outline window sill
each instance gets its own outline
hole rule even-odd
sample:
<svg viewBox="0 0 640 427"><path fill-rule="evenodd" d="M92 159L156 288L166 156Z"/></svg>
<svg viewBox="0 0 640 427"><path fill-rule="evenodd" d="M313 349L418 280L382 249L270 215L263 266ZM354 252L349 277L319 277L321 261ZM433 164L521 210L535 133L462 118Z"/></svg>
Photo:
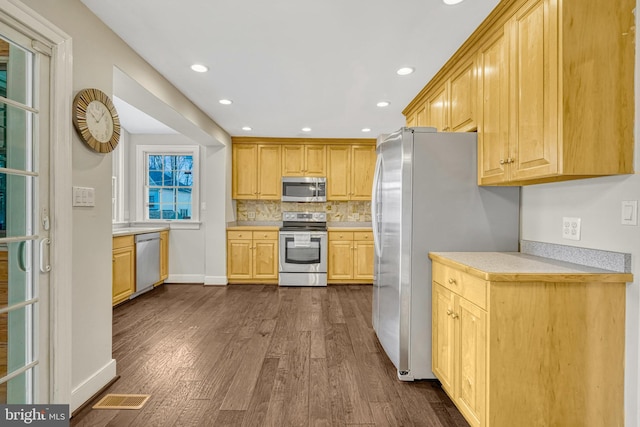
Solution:
<svg viewBox="0 0 640 427"><path fill-rule="evenodd" d="M137 226L163 226L168 227L172 230L200 230L202 222L198 221L194 221L179 220L175 221L141 221L133 222L132 225Z"/></svg>

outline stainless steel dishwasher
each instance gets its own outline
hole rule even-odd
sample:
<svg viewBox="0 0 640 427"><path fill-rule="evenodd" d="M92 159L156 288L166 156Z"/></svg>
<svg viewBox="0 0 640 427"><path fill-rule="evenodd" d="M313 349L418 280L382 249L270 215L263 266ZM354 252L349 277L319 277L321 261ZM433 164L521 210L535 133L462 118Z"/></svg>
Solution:
<svg viewBox="0 0 640 427"><path fill-rule="evenodd" d="M136 284L135 291L130 298L133 298L143 293L152 289L154 284L160 281L160 232L137 234L135 238L136 254Z"/></svg>

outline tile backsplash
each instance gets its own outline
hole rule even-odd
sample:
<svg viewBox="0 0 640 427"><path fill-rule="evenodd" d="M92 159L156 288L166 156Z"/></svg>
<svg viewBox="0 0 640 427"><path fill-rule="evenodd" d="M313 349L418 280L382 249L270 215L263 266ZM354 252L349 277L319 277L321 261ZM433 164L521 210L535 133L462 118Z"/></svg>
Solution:
<svg viewBox="0 0 640 427"><path fill-rule="evenodd" d="M327 212L327 222L371 222L371 201L333 201L322 203L304 203L273 201L258 200L237 200L236 211L236 221L282 221L282 211L294 211ZM253 213L255 217L250 218Z"/></svg>

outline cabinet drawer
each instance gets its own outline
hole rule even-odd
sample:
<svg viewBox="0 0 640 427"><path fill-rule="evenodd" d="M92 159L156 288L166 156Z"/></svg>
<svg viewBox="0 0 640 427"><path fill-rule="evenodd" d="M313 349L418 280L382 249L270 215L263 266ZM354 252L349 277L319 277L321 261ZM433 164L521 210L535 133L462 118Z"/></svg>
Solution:
<svg viewBox="0 0 640 427"><path fill-rule="evenodd" d="M354 232L340 231L333 231L329 232L329 240L340 241L352 241L354 236Z"/></svg>
<svg viewBox="0 0 640 427"><path fill-rule="evenodd" d="M227 231L227 238L231 240L251 240L252 238L252 231L250 230L237 231L233 231L229 230L231 231Z"/></svg>
<svg viewBox="0 0 640 427"><path fill-rule="evenodd" d="M132 246L134 246L134 236L132 235L126 235L128 236L113 237L112 249L117 249Z"/></svg>
<svg viewBox="0 0 640 427"><path fill-rule="evenodd" d="M433 280L446 288L459 295L480 307L487 310L487 294L488 284L483 280L453 268L434 262L432 266L432 274Z"/></svg>
<svg viewBox="0 0 640 427"><path fill-rule="evenodd" d="M253 231L253 239L256 240L278 240L278 231Z"/></svg>
<svg viewBox="0 0 640 427"><path fill-rule="evenodd" d="M372 232L366 231L362 232L354 232L353 235L353 240L358 241L373 241L373 236Z"/></svg>

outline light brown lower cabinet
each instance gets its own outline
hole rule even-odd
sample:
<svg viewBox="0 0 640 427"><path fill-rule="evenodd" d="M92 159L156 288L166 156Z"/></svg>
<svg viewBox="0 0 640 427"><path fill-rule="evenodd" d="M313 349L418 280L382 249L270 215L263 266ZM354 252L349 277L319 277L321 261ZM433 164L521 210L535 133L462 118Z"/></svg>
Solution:
<svg viewBox="0 0 640 427"><path fill-rule="evenodd" d="M339 231L328 231L328 273L327 280L329 284L348 283L373 283L374 245L372 231Z"/></svg>
<svg viewBox="0 0 640 427"><path fill-rule="evenodd" d="M115 305L127 299L135 290L135 244L133 235L113 237L112 256L112 304Z"/></svg>
<svg viewBox="0 0 640 427"><path fill-rule="evenodd" d="M161 231L160 234L160 280L155 286L162 284L169 276L169 231Z"/></svg>
<svg viewBox="0 0 640 427"><path fill-rule="evenodd" d="M489 272L473 264L462 264L457 258L448 258L446 253L432 254L432 369L445 391L471 426L511 427L548 426L624 426L625 283L633 280L631 274L582 272ZM515 255L506 262L522 262Z"/></svg>
<svg viewBox="0 0 640 427"><path fill-rule="evenodd" d="M227 230L227 276L229 284L254 283L278 284L278 229L273 230L255 229L243 229L241 230Z"/></svg>

